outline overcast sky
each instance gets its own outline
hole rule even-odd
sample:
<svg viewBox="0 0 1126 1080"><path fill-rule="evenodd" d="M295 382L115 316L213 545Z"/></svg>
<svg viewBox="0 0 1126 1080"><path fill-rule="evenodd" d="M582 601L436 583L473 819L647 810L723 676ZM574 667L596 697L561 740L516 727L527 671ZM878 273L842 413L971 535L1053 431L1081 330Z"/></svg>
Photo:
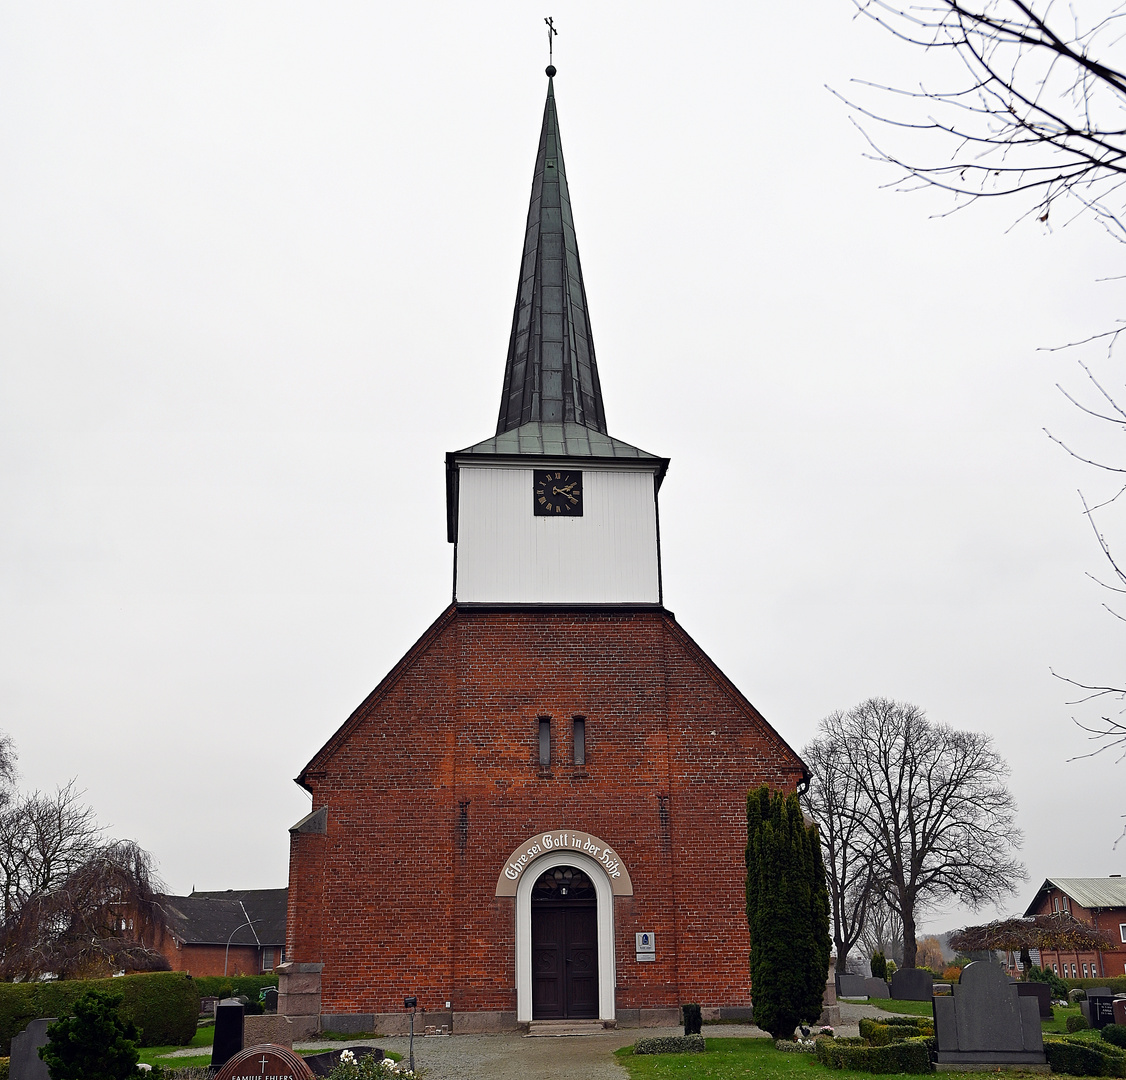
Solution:
<svg viewBox="0 0 1126 1080"><path fill-rule="evenodd" d="M897 194L829 86L848 93L851 79L917 79L928 60L853 15L849 0L793 4L527 3L0 3L0 724L18 744L22 784L46 789L75 776L104 824L151 850L170 889L284 886L290 827L310 806L292 778L450 600L452 549L445 543L443 455L493 433L546 83L545 14L555 17L560 125L610 433L673 460L660 496L666 605L793 747L803 747L824 715L876 694L916 702L935 720L992 734L1011 768L1030 879L1000 910L1023 910L1043 877L1121 873L1125 769L1111 755L1069 762L1087 749L1057 671L1080 679L1121 681L1124 632L1087 574L1103 572L1076 490L1106 498L1114 483L1069 459L1042 431L1121 461L1121 447L1064 401L1055 384L1085 393L1076 356L1042 350L1112 326L1121 311L1121 246L1087 219L1049 230L1000 201L950 216L940 193ZM1081 354L1119 388L1122 368L1097 350ZM932 930L974 917L953 908L933 914Z"/></svg>

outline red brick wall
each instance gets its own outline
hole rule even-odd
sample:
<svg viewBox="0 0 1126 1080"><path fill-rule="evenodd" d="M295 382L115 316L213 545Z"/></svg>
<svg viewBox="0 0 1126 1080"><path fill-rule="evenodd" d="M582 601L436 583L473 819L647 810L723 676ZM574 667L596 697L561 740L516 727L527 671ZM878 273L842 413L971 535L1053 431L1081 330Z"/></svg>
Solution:
<svg viewBox="0 0 1126 1080"><path fill-rule="evenodd" d="M320 752L303 775L317 808L329 805L327 836L293 834L291 848L289 957L296 962L324 962L322 1012L395 1012L407 993L431 1010L450 1000L455 1011L515 1010L514 899L494 896L498 876L510 851L535 833L562 825L596 834L616 849L631 875L635 895L616 899L617 1008L673 1006L687 999L711 1006L748 1004L749 986L743 888L746 792L762 782L791 791L803 774L802 763L665 612L447 611ZM552 717L552 768L545 773L537 764L538 717ZM633 934L653 930L660 945L656 963L636 964ZM571 718L586 717L587 765L572 766Z"/></svg>
<svg viewBox="0 0 1126 1080"><path fill-rule="evenodd" d="M261 975L259 949L255 946L232 945L227 957L225 945L184 945L178 948L171 935L164 935L158 943L157 948L168 960L173 971L181 971L196 976L224 976L224 965L226 960L226 975ZM275 960L280 950L275 949Z"/></svg>

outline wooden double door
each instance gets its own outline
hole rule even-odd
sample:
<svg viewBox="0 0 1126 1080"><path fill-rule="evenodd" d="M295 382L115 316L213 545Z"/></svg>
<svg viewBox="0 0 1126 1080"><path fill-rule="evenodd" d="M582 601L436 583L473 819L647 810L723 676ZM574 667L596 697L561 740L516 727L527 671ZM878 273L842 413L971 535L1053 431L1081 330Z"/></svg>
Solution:
<svg viewBox="0 0 1126 1080"><path fill-rule="evenodd" d="M532 974L533 1019L598 1018L597 923L596 900L533 901L531 908Z"/></svg>

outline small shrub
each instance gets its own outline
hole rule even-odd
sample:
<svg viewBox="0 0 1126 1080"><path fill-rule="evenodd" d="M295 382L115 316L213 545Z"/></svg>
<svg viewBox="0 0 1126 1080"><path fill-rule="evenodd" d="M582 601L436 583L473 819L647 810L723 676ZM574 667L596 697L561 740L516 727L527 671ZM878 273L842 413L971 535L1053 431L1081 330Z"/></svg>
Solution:
<svg viewBox="0 0 1126 1080"><path fill-rule="evenodd" d="M886 976L889 981L891 977L898 969L898 966L894 960L888 959L886 962Z"/></svg>
<svg viewBox="0 0 1126 1080"><path fill-rule="evenodd" d="M705 1041L703 1036L699 1034L694 1035L661 1037L642 1039L635 1044L634 1054L700 1053L705 1052Z"/></svg>
<svg viewBox="0 0 1126 1080"><path fill-rule="evenodd" d="M702 1020L701 1006L697 1003L687 1003L682 1006L683 1023L685 1036L697 1035L701 1034Z"/></svg>
<svg viewBox="0 0 1126 1080"><path fill-rule="evenodd" d="M328 1075L328 1080L393 1080L393 1078L416 1078L416 1073L388 1058L382 1058L374 1054L367 1054L357 1057L349 1048L341 1052L339 1062Z"/></svg>
<svg viewBox="0 0 1126 1080"><path fill-rule="evenodd" d="M1102 1040L1117 1047L1126 1049L1126 1025L1123 1025L1115 1023L1102 1028L1100 1033Z"/></svg>
<svg viewBox="0 0 1126 1080"><path fill-rule="evenodd" d="M1088 1029L1090 1025L1087 1019L1081 1015L1073 1015L1067 1017L1065 1024L1068 1033L1072 1033L1083 1030Z"/></svg>
<svg viewBox="0 0 1126 1080"><path fill-rule="evenodd" d="M0 1080L9 1080L10 1057L0 1057Z"/></svg>
<svg viewBox="0 0 1126 1080"><path fill-rule="evenodd" d="M1126 1077L1126 1054L1110 1046L1090 1040L1053 1039L1045 1042L1044 1047L1047 1060L1053 1072L1083 1076L1101 1076Z"/></svg>
<svg viewBox="0 0 1126 1080"><path fill-rule="evenodd" d="M957 983L960 979L962 966L952 965L945 968L942 974L942 980L951 983Z"/></svg>
<svg viewBox="0 0 1126 1080"><path fill-rule="evenodd" d="M881 1018L879 1022L893 1027L898 1026L912 1027L922 1029L934 1027L932 1018L928 1016L906 1015L890 1015L885 1017Z"/></svg>
<svg viewBox="0 0 1126 1080"><path fill-rule="evenodd" d="M871 967L872 977L879 979L886 979L888 974L887 969L887 963L882 951L877 950L872 955L870 963Z"/></svg>
<svg viewBox="0 0 1126 1080"><path fill-rule="evenodd" d="M39 1050L39 1055L46 1064L52 1080L129 1080L137 1073L139 1031L132 1021L122 1020L117 1011L124 996L92 988L75 1002L73 1016L62 1019L48 1027L47 1032L50 1042Z"/></svg>
<svg viewBox="0 0 1126 1080"><path fill-rule="evenodd" d="M1068 987L1052 969L1034 966L1029 969L1028 977L1030 981L1042 982L1049 984L1051 997L1058 1000L1067 999Z"/></svg>
<svg viewBox="0 0 1126 1080"><path fill-rule="evenodd" d="M776 1040L774 1044L776 1049L782 1052L791 1053L805 1053L814 1054L816 1051L814 1040L810 1039L802 1039L797 1041L789 1040Z"/></svg>

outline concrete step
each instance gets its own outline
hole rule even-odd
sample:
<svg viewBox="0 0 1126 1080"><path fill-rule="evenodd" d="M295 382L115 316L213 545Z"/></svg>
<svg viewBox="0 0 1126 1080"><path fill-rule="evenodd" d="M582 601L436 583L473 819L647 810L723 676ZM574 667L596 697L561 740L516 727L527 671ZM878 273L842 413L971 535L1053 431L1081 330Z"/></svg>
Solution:
<svg viewBox="0 0 1126 1080"><path fill-rule="evenodd" d="M600 1020L542 1020L530 1022L527 1037L553 1037L599 1035L606 1033L606 1028Z"/></svg>

